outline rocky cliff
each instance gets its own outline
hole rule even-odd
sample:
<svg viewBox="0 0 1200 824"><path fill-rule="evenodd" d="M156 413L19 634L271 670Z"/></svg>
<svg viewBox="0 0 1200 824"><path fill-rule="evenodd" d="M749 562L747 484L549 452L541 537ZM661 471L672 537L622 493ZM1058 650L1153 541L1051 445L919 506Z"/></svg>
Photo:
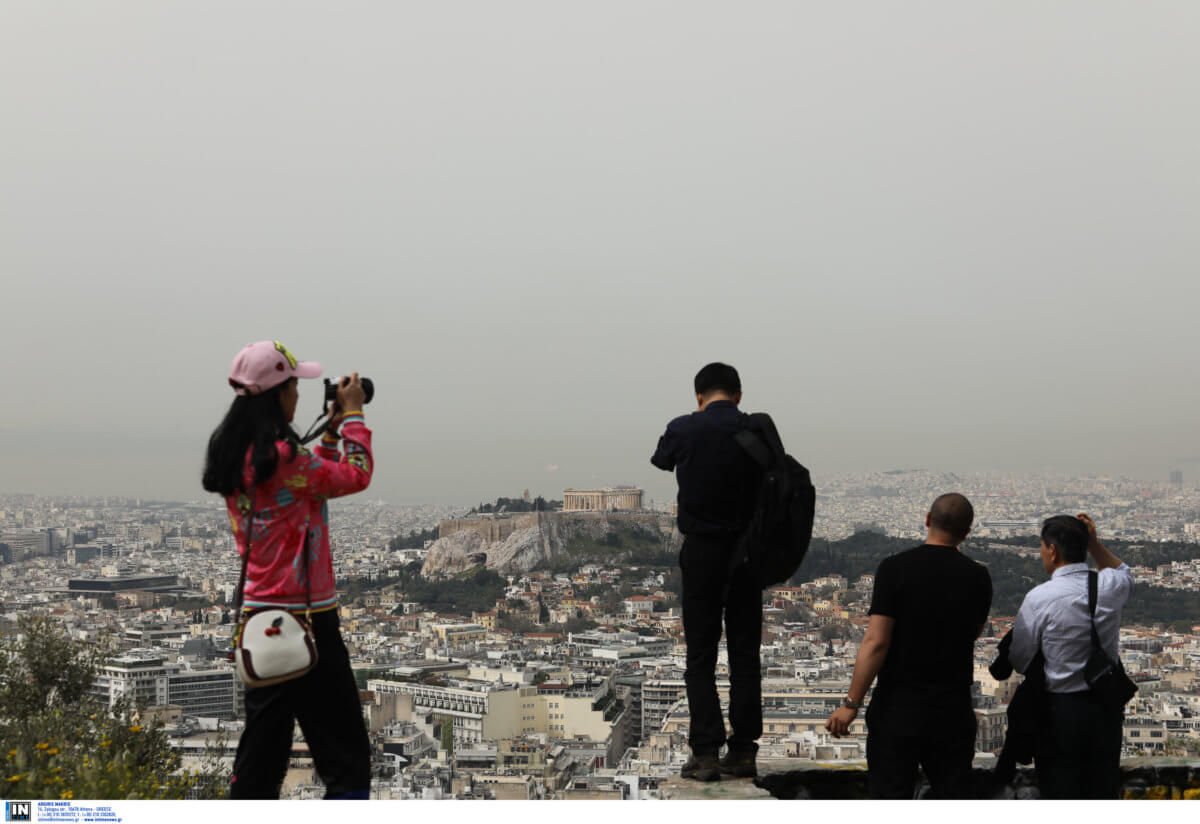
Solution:
<svg viewBox="0 0 1200 824"><path fill-rule="evenodd" d="M594 562L607 563L625 562L647 551L659 554L678 550L678 536L669 517L656 515L616 513L544 513L535 526L515 531L502 541L487 542L477 531L468 529L456 532L434 542L422 567L422 577L442 578L483 565L501 574L521 574L538 568Z"/></svg>

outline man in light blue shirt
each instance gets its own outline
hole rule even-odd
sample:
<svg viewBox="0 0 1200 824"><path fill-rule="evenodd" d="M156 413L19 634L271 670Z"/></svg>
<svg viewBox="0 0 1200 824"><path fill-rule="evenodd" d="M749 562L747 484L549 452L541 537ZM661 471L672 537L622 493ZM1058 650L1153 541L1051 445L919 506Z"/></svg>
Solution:
<svg viewBox="0 0 1200 824"><path fill-rule="evenodd" d="M1025 672L1040 649L1043 654L1047 696L1047 718L1039 739L1035 761L1043 798L1118 798L1120 790L1119 762L1122 736L1123 710L1107 708L1089 688L1083 675L1091 650L1091 619L1088 608L1088 554L1093 558L1099 571L1095 624L1102 648L1114 661L1118 659L1120 613L1133 588L1132 570L1099 542L1093 521L1086 513L1076 516L1055 516L1044 522L1041 535L1041 558L1050 580L1034 588L1024 599L1015 623L1009 659L1016 671Z"/></svg>

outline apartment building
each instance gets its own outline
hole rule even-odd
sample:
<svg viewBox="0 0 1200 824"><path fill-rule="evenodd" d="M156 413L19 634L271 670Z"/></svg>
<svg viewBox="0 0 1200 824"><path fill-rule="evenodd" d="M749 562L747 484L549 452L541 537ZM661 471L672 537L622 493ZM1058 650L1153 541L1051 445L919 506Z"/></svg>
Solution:
<svg viewBox="0 0 1200 824"><path fill-rule="evenodd" d="M129 699L135 706L148 708L175 705L184 716L236 719L242 708L243 693L231 666L194 666L184 663L167 661L163 656L135 650L114 659L101 669L92 687L91 693L111 707L122 697Z"/></svg>

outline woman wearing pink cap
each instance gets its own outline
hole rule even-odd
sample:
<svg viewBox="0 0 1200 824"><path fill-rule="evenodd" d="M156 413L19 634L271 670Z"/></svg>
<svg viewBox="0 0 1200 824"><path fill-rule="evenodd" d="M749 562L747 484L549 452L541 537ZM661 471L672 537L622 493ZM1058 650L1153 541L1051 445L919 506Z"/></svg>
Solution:
<svg viewBox="0 0 1200 824"><path fill-rule="evenodd" d="M329 798L368 798L370 777L369 744L347 651L339 633L338 606L329 540L327 499L366 490L372 475L371 431L365 426L362 409L365 396L357 374L342 382L321 445L311 452L303 447L291 426L298 399L298 378L317 378L322 372L318 363L300 362L280 342L262 341L247 346L234 358L229 381L238 396L209 441L203 477L204 488L225 498L239 553L245 555L247 534L251 537L243 594L245 611L281 606L298 614L310 613L318 657L316 667L300 678L273 685L245 690L246 726L239 743L231 781L232 799L277 799L291 753L294 720L300 725Z"/></svg>

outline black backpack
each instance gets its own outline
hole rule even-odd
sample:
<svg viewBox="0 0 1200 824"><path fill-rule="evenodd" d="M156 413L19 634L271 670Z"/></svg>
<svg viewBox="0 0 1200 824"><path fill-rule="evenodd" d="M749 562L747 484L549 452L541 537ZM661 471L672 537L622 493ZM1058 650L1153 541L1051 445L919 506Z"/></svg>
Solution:
<svg viewBox="0 0 1200 824"><path fill-rule="evenodd" d="M765 471L757 494L754 512L750 523L739 539L738 547L730 567L731 571L745 561L751 565L763 588L787 581L794 575L801 563L811 541L815 512L815 492L808 470L785 451L777 430L769 415L757 412L749 416L750 426L735 434L735 440Z"/></svg>

